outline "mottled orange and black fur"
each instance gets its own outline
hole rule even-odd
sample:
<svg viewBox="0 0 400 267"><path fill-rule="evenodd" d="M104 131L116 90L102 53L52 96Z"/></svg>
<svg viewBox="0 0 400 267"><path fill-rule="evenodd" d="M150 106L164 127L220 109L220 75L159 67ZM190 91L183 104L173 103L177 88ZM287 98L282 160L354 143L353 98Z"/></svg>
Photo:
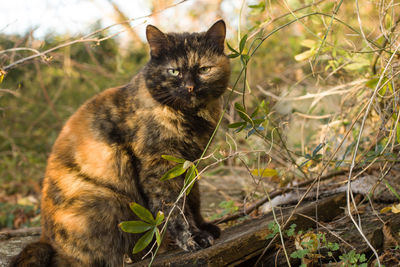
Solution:
<svg viewBox="0 0 400 267"><path fill-rule="evenodd" d="M11 266L122 266L124 254L130 254L138 236L121 231L118 226L119 222L137 219L128 206L132 202L137 202L155 213L160 210L168 214L183 185L183 177L165 181L159 181L163 174L172 167L170 162L161 158L162 153L193 161L199 158L215 127L221 111L220 98L227 86L230 73L229 61L224 52L225 25L222 20L215 23L207 32L197 33L165 34L153 26L148 26L146 32L151 52L150 60L128 85L109 89L87 101L66 123L54 145L49 159L44 181L41 207L42 225L41 241L28 245L14 260ZM174 240L178 246L187 251L192 251L209 246L220 233L219 227L205 222L200 214L200 199L198 187L196 183L185 203L184 216L176 209L172 214L167 230L170 239Z"/></svg>

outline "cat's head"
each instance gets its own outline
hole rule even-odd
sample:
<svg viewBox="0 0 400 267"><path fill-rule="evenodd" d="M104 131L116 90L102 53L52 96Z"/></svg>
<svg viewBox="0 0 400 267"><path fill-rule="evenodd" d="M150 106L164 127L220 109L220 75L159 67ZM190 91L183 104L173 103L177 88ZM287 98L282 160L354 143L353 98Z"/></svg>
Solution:
<svg viewBox="0 0 400 267"><path fill-rule="evenodd" d="M230 73L230 66L228 57L224 53L224 44L226 31L226 27L223 20L218 20L207 32L195 33L164 33L154 26L149 25L146 30L146 34L150 49L151 58L144 70L147 87L153 98L162 104L167 105L178 110L190 110L198 108L205 105L211 100L218 98L223 94L228 84Z"/></svg>

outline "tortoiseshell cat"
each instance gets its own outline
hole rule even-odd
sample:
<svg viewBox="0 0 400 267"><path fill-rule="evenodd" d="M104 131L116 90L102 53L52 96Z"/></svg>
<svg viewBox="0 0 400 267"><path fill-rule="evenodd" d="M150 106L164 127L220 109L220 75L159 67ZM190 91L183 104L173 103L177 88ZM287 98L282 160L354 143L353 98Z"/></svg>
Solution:
<svg viewBox="0 0 400 267"><path fill-rule="evenodd" d="M40 241L29 245L14 260L11 266L122 266L124 254L130 255L136 240L141 236L122 232L118 226L119 222L137 219L129 207L129 203L136 202L149 209L154 214L161 209L167 215L183 185L184 176L166 181L159 181L163 174L173 166L170 162L161 158L162 154L172 155L193 161L199 158L215 127L221 112L220 97L226 89L230 74L229 58L224 54L225 24L221 19L205 33L173 33L165 34L150 24L145 30L151 53L150 60L128 85L109 89L97 95L88 101L67 121L53 147L48 163L44 181L41 206L42 234ZM174 240L178 246L187 251L193 251L210 246L220 233L219 227L205 222L200 214L200 199L198 185L195 184L185 203L184 216L177 209L172 213L167 230L170 239Z"/></svg>

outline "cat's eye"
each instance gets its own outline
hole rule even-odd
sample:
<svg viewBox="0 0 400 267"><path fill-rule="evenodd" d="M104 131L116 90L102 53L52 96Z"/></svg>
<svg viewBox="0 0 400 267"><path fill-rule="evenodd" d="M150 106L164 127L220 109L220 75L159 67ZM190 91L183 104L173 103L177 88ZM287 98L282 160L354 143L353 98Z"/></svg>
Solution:
<svg viewBox="0 0 400 267"><path fill-rule="evenodd" d="M179 73L180 73L178 69L168 69L168 73L173 76L175 76L175 77L179 75Z"/></svg>
<svg viewBox="0 0 400 267"><path fill-rule="evenodd" d="M199 69L199 73L202 74L208 73L211 69L211 67L202 67L200 68Z"/></svg>

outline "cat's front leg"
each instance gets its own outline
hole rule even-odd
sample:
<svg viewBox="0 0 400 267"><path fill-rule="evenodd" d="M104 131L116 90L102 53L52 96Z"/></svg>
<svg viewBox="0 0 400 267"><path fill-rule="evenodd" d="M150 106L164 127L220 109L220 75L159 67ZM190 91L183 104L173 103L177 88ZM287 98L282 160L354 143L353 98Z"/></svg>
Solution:
<svg viewBox="0 0 400 267"><path fill-rule="evenodd" d="M160 177L172 167L161 164L152 164L151 168L142 170L141 175L141 185L144 193L147 199L149 209L155 214L159 211L163 211L167 220L168 218L167 225L168 236L175 241L179 247L186 251L195 251L212 245L214 238L209 232L199 229L196 224L194 216L186 200L186 204L182 196L178 201L177 201L183 185L183 177L179 177L165 181L160 181Z"/></svg>

